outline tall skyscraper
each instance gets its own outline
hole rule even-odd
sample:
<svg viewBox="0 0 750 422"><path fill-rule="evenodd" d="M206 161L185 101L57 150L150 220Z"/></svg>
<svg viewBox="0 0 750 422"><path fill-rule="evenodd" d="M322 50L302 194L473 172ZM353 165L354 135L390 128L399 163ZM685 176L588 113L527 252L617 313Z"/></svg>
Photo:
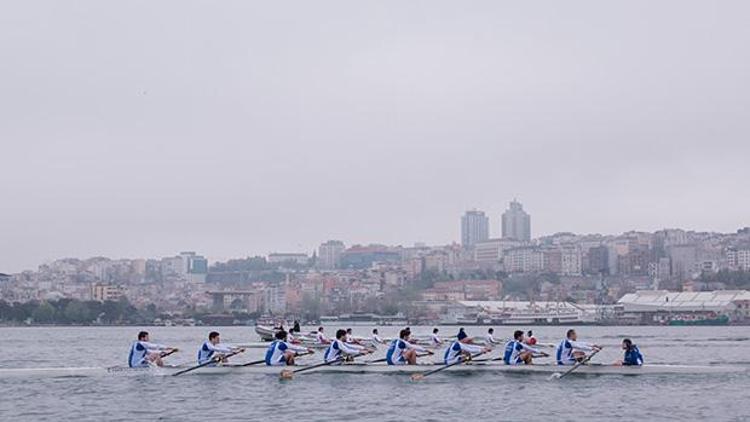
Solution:
<svg viewBox="0 0 750 422"><path fill-rule="evenodd" d="M473 210L469 210L461 219L461 238L462 246L466 248L474 246L477 242L481 242L487 240L489 237L489 220L483 211Z"/></svg>
<svg viewBox="0 0 750 422"><path fill-rule="evenodd" d="M336 240L329 240L318 247L318 258L317 267L323 269L333 269L338 268L341 262L341 255L345 248L345 246L343 242Z"/></svg>
<svg viewBox="0 0 750 422"><path fill-rule="evenodd" d="M502 237L505 238L525 241L529 241L531 237L530 215L523 210L523 205L514 199L510 204L508 209L502 214Z"/></svg>

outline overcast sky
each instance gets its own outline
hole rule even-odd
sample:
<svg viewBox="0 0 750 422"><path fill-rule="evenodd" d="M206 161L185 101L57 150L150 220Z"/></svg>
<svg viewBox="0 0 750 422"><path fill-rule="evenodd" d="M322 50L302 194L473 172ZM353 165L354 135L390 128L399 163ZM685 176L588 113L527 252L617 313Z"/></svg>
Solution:
<svg viewBox="0 0 750 422"><path fill-rule="evenodd" d="M492 234L499 233L499 215L516 196L531 214L533 236L561 231L614 233L670 227L731 232L750 223L750 1L452 1L91 1L7 1L0 4L0 272L16 272L59 257L160 257L191 249L217 259L281 251L311 251L322 241L339 238L347 243L436 244L459 240L460 214L473 206L490 213Z"/></svg>

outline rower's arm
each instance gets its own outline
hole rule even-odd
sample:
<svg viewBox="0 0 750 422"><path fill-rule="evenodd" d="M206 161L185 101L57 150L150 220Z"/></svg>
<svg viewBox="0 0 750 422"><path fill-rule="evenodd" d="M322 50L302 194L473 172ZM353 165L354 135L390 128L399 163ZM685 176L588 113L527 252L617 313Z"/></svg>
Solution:
<svg viewBox="0 0 750 422"><path fill-rule="evenodd" d="M147 350L152 351L160 351L168 349L168 347L164 345L153 343L142 341L141 342L141 343Z"/></svg>
<svg viewBox="0 0 750 422"><path fill-rule="evenodd" d="M361 346L351 345L346 343L340 340L339 344L341 352L351 355L359 354L363 348Z"/></svg>
<svg viewBox="0 0 750 422"><path fill-rule="evenodd" d="M230 346L222 343L215 345L214 345L209 342L208 344L207 342L207 347L211 350L218 353L231 353L234 349Z"/></svg>
<svg viewBox="0 0 750 422"><path fill-rule="evenodd" d="M568 340L572 347L574 349L588 352L593 351L593 345L589 343L585 342L581 342Z"/></svg>
<svg viewBox="0 0 750 422"><path fill-rule="evenodd" d="M287 342L286 344L287 344L288 349L294 352L299 353L305 353L309 350L305 347L304 347Z"/></svg>
<svg viewBox="0 0 750 422"><path fill-rule="evenodd" d="M414 344L409 342L405 342L407 346L407 349L412 349L417 351L418 352L424 353L427 352L427 349L419 345Z"/></svg>
<svg viewBox="0 0 750 422"><path fill-rule="evenodd" d="M524 343L518 343L521 344L521 345L524 350L532 352L534 354L541 354L543 353L540 349L532 347Z"/></svg>
<svg viewBox="0 0 750 422"><path fill-rule="evenodd" d="M473 354L480 353L484 351L484 348L479 346L461 343L459 343L460 346L463 352L464 351Z"/></svg>

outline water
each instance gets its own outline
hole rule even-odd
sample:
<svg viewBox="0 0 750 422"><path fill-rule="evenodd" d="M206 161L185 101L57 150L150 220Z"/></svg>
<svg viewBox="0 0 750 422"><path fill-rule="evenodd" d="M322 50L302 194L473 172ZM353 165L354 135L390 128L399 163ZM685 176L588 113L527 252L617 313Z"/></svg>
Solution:
<svg viewBox="0 0 750 422"><path fill-rule="evenodd" d="M150 375L52 378L0 378L0 420L154 421L259 420L286 418L302 421L371 420L379 421L484 419L491 420L677 420L750 421L750 377L746 374L626 376L573 376L550 382L545 375L487 373L463 374L440 373L415 384L405 375L365 374L309 374L296 376L293 381L281 381L273 375L245 374L163 377ZM717 364L750 367L750 327L578 327L580 338L606 347L594 360L608 363L621 357L618 345L624 335L634 339L650 363ZM107 366L125 364L128 347L139 328L127 327L64 327L60 328L0 328L0 368L80 366ZM193 362L195 351L209 330L204 327L151 327L152 340L180 347L182 351L169 363ZM239 343L258 340L251 327L220 327L223 341ZM543 327L533 330L541 342L556 342L564 333L564 327ZM243 359L259 359L264 351L250 348ZM397 328L380 326L381 336L394 336ZM466 327L470 335L485 334L486 328ZM415 334L428 334L431 327L411 327ZM511 330L496 327L496 339L508 335ZM355 326L355 335L366 335L371 329ZM454 334L457 327L442 327L441 335ZM310 359L321 360L320 352Z"/></svg>

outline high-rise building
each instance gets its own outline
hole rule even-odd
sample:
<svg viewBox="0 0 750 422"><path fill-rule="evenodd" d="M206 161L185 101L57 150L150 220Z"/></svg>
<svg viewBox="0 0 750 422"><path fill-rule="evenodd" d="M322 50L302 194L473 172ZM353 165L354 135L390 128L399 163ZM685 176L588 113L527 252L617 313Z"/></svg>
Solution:
<svg viewBox="0 0 750 422"><path fill-rule="evenodd" d="M502 237L524 241L529 241L531 237L530 215L523 210L522 204L518 202L514 199L510 204L508 209L502 214Z"/></svg>
<svg viewBox="0 0 750 422"><path fill-rule="evenodd" d="M339 267L341 262L341 253L345 250L345 246L343 242L336 240L330 240L321 244L318 249L318 257L317 266L322 269L334 269Z"/></svg>
<svg viewBox="0 0 750 422"><path fill-rule="evenodd" d="M489 238L489 220L483 211L473 210L469 210L461 219L461 238L462 246L466 248L474 246L477 242L483 242Z"/></svg>

